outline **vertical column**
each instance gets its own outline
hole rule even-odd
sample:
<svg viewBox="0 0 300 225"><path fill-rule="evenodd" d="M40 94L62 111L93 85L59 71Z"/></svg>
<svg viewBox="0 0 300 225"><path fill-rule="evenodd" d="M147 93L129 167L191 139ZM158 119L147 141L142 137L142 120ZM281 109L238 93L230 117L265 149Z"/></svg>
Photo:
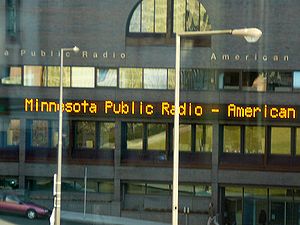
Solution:
<svg viewBox="0 0 300 225"><path fill-rule="evenodd" d="M19 153L19 172L18 170L19 178L19 188L21 189L25 189L25 172L24 174L25 168L25 163L26 145L26 119L22 118L21 120L20 118L20 134Z"/></svg>
<svg viewBox="0 0 300 225"><path fill-rule="evenodd" d="M220 138L219 131L219 126L218 122L214 122L213 125L213 143L212 160L211 175L212 195L212 201L214 204L216 211L219 215L219 220L220 222L221 214L220 209L219 194L218 175L219 155L220 143L223 143L218 139Z"/></svg>
<svg viewBox="0 0 300 225"><path fill-rule="evenodd" d="M119 170L120 172L121 152L121 143L122 139L121 134L122 127L120 126L122 125L120 120L118 118L115 122L115 143L114 162L114 193L112 205L111 215L114 216L120 216L121 214L121 184Z"/></svg>

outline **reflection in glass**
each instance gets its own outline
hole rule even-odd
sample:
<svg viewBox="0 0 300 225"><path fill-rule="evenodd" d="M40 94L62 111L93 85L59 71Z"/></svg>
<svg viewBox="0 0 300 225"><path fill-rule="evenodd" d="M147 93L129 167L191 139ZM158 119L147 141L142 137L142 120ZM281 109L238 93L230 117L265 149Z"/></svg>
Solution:
<svg viewBox="0 0 300 225"><path fill-rule="evenodd" d="M117 69L97 69L97 86L104 87L116 87L117 85Z"/></svg>
<svg viewBox="0 0 300 225"><path fill-rule="evenodd" d="M258 218L262 217L262 213L267 214L268 212L268 203L267 192L267 188L266 188L245 187L244 190L244 206L243 221L247 221L249 225L250 224L257 224L261 223Z"/></svg>
<svg viewBox="0 0 300 225"><path fill-rule="evenodd" d="M167 89L167 69L149 69L145 68L144 71L144 88L147 89Z"/></svg>
<svg viewBox="0 0 300 225"><path fill-rule="evenodd" d="M185 69L181 71L181 78L180 85L181 83L181 88L185 90L210 90L214 89L215 77L214 72L213 70L195 69Z"/></svg>
<svg viewBox="0 0 300 225"><path fill-rule="evenodd" d="M119 75L120 83L119 81L120 88L142 88L142 68L120 68L120 77Z"/></svg>
<svg viewBox="0 0 300 225"><path fill-rule="evenodd" d="M48 66L46 67L47 79L47 86L52 87L59 87L60 85L60 67L58 66ZM63 86L66 87L70 87L70 67L63 67L63 75L62 73L63 81Z"/></svg>
<svg viewBox="0 0 300 225"><path fill-rule="evenodd" d="M290 155L291 153L291 128L285 127L271 127L271 154L279 154Z"/></svg>
<svg viewBox="0 0 300 225"><path fill-rule="evenodd" d="M242 89L248 91L266 91L267 81L266 75L264 73L252 72L243 72L242 75Z"/></svg>
<svg viewBox="0 0 300 225"><path fill-rule="evenodd" d="M140 18L141 12L141 4L139 4L135 10L131 18L131 19L129 27L129 32L141 32L141 25L140 21L141 22Z"/></svg>
<svg viewBox="0 0 300 225"><path fill-rule="evenodd" d="M147 145L148 143L147 149L150 150L166 150L166 124L148 124L147 127Z"/></svg>
<svg viewBox="0 0 300 225"><path fill-rule="evenodd" d="M212 134L213 136L212 129L212 125L196 125L196 147L195 151L198 152L212 152Z"/></svg>
<svg viewBox="0 0 300 225"><path fill-rule="evenodd" d="M155 32L158 33L165 33L167 28L167 0L156 0L155 3Z"/></svg>
<svg viewBox="0 0 300 225"><path fill-rule="evenodd" d="M189 151L190 153L191 149L192 133L191 125L184 124L180 124L179 127L179 150L182 151Z"/></svg>
<svg viewBox="0 0 300 225"><path fill-rule="evenodd" d="M75 142L75 146L78 148L88 148L90 149L95 148L95 144L96 136L95 138L96 130L96 124L95 122L83 121L80 121L76 122L76 129Z"/></svg>
<svg viewBox="0 0 300 225"><path fill-rule="evenodd" d="M265 129L264 127L254 126L246 126L245 129L245 153L248 154L264 154L265 150Z"/></svg>
<svg viewBox="0 0 300 225"><path fill-rule="evenodd" d="M179 195L184 196L193 196L194 194L194 187L193 185L185 184L179 184L178 189Z"/></svg>
<svg viewBox="0 0 300 225"><path fill-rule="evenodd" d="M154 0L146 0L141 2L142 6L142 32L154 32Z"/></svg>
<svg viewBox="0 0 300 225"><path fill-rule="evenodd" d="M168 89L175 89L175 69L168 69Z"/></svg>
<svg viewBox="0 0 300 225"><path fill-rule="evenodd" d="M24 66L24 86L46 86L45 73L44 67L40 66Z"/></svg>
<svg viewBox="0 0 300 225"><path fill-rule="evenodd" d="M95 77L94 79L95 73L95 68L93 67L72 67L72 87L94 88L95 86Z"/></svg>
<svg viewBox="0 0 300 225"><path fill-rule="evenodd" d="M13 119L9 121L7 132L7 145L14 146L18 146L20 142L20 120L14 119Z"/></svg>
<svg viewBox="0 0 300 225"><path fill-rule="evenodd" d="M126 187L125 192L127 194L145 194L146 192L146 184L144 183L125 183Z"/></svg>
<svg viewBox="0 0 300 225"><path fill-rule="evenodd" d="M241 130L239 126L224 126L224 141L223 152L228 153L240 153L241 151L240 147L241 145L240 141L241 139Z"/></svg>
<svg viewBox="0 0 300 225"><path fill-rule="evenodd" d="M295 89L299 89L300 87L300 71L295 71L293 74L293 88Z"/></svg>
<svg viewBox="0 0 300 225"><path fill-rule="evenodd" d="M296 155L300 155L300 128L296 128Z"/></svg>
<svg viewBox="0 0 300 225"><path fill-rule="evenodd" d="M230 89L228 90L235 89L233 90L239 89L239 72L224 72L219 75L219 88L222 89Z"/></svg>
<svg viewBox="0 0 300 225"><path fill-rule="evenodd" d="M113 122L101 122L100 125L100 149L114 149L115 147L115 123Z"/></svg>
<svg viewBox="0 0 300 225"><path fill-rule="evenodd" d="M12 67L6 67L2 70L0 76L1 74L1 83L4 84L21 84L22 80L22 68L20 67L14 66L10 66Z"/></svg>
<svg viewBox="0 0 300 225"><path fill-rule="evenodd" d="M127 123L127 149L140 150L142 150L143 146L143 124L141 123Z"/></svg>
<svg viewBox="0 0 300 225"><path fill-rule="evenodd" d="M102 182L98 182L98 187L100 188L98 188L100 193L114 193L114 185L113 181L100 181Z"/></svg>
<svg viewBox="0 0 300 225"><path fill-rule="evenodd" d="M241 187L225 187L225 213L224 220L225 220L227 224L231 224L242 225L243 206L242 202L243 198L243 188Z"/></svg>
<svg viewBox="0 0 300 225"><path fill-rule="evenodd" d="M195 185L195 196L211 196L211 186L209 185Z"/></svg>
<svg viewBox="0 0 300 225"><path fill-rule="evenodd" d="M34 120L32 121L31 132L31 146L34 147L48 147L49 141L48 125L48 121L46 120Z"/></svg>
<svg viewBox="0 0 300 225"><path fill-rule="evenodd" d="M292 73L290 72L278 72L273 71L275 72L269 72L267 73L268 89L270 91L291 91L292 89Z"/></svg>
<svg viewBox="0 0 300 225"><path fill-rule="evenodd" d="M169 195L170 193L170 185L168 184L151 183L147 183L147 194L160 195Z"/></svg>

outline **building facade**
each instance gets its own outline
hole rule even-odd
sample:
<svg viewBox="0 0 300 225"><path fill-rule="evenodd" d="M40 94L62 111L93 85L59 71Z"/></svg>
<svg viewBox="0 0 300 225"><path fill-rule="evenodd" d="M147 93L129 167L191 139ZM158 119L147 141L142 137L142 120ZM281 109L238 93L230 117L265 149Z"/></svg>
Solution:
<svg viewBox="0 0 300 225"><path fill-rule="evenodd" d="M60 48L80 47L80 53L65 52L63 70L64 95L63 108L63 158L62 209L73 211L86 211L92 213L171 222L173 143L174 91L175 83L175 33L179 31L198 31L253 27L261 28L263 35L257 43L248 43L240 37L224 36L200 37L192 39L184 39L181 47L180 110L179 222L183 225L189 217L189 224L206 223L209 202L214 201L221 224L255 225L260 223L260 215L265 211L267 224L282 225L300 225L300 122L299 115L300 65L299 60L300 22L296 16L300 9L300 3L294 0L279 1L221 0L125 0L59 0L6 0L0 2L0 72L1 78L0 101L1 189L21 189L32 200L45 202L52 207L52 188L57 159L60 62Z"/></svg>

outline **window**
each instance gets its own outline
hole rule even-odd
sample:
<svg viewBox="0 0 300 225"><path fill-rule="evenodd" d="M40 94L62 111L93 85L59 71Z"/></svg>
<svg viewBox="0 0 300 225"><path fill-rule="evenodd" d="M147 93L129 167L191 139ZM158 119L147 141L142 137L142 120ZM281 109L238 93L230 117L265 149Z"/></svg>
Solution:
<svg viewBox="0 0 300 225"><path fill-rule="evenodd" d="M195 151L198 152L212 152L212 143L213 137L212 139L213 133L212 125L196 125L196 147Z"/></svg>
<svg viewBox="0 0 300 225"><path fill-rule="evenodd" d="M254 126L246 126L245 129L245 153L248 154L264 154L265 152L265 129L264 127Z"/></svg>
<svg viewBox="0 0 300 225"><path fill-rule="evenodd" d="M119 81L120 88L142 88L142 68L120 68L120 78L119 76L120 82Z"/></svg>
<svg viewBox="0 0 300 225"><path fill-rule="evenodd" d="M291 128L285 127L271 127L271 154L275 154L290 155L291 153Z"/></svg>
<svg viewBox="0 0 300 225"><path fill-rule="evenodd" d="M242 89L248 91L266 91L267 81L267 77L266 79L265 73L251 72L243 72L242 75Z"/></svg>
<svg viewBox="0 0 300 225"><path fill-rule="evenodd" d="M58 145L58 121L44 120L30 120L26 122L29 129L27 131L27 147L44 148L54 148L56 149ZM66 148L69 144L69 134L68 123L64 121L63 126L63 132L62 136L63 140L63 148Z"/></svg>
<svg viewBox="0 0 300 225"><path fill-rule="evenodd" d="M241 153L241 127L237 126L224 126L224 143L223 152L228 153Z"/></svg>
<svg viewBox="0 0 300 225"><path fill-rule="evenodd" d="M166 124L148 124L147 127L147 145L148 143L147 149L150 150L166 150L166 140L167 136L166 135L167 129Z"/></svg>
<svg viewBox="0 0 300 225"><path fill-rule="evenodd" d="M146 69L145 67L144 72L144 88L147 89L167 89L167 69Z"/></svg>
<svg viewBox="0 0 300 225"><path fill-rule="evenodd" d="M115 149L115 123L113 122L101 122L100 125L100 149Z"/></svg>
<svg viewBox="0 0 300 225"><path fill-rule="evenodd" d="M299 156L300 154L300 128L296 128L296 155Z"/></svg>
<svg viewBox="0 0 300 225"><path fill-rule="evenodd" d="M275 71L277 72L268 72L267 74L268 90L273 91L291 91L292 89L292 73L288 72L281 72Z"/></svg>
<svg viewBox="0 0 300 225"><path fill-rule="evenodd" d="M143 124L141 123L127 123L127 149L138 150L142 150L143 148Z"/></svg>
<svg viewBox="0 0 300 225"><path fill-rule="evenodd" d="M97 71L97 79L96 83L98 87L117 87L117 69L102 68L98 68Z"/></svg>
<svg viewBox="0 0 300 225"><path fill-rule="evenodd" d="M18 25L18 0L6 0L6 29L7 37L10 38L14 39L17 38L17 33Z"/></svg>
<svg viewBox="0 0 300 225"><path fill-rule="evenodd" d="M52 87L59 87L60 85L60 67L58 66L47 66L46 69L47 82L47 86ZM63 72L62 76L63 80L63 86L66 87L70 87L70 67L63 67Z"/></svg>
<svg viewBox="0 0 300 225"><path fill-rule="evenodd" d="M183 90L210 90L214 89L215 77L214 73L212 70L194 69L185 69L181 71L181 79L180 83Z"/></svg>
<svg viewBox="0 0 300 225"><path fill-rule="evenodd" d="M12 119L11 121L10 119L7 130L7 135L6 144L9 146L18 146L20 142L20 120L16 119Z"/></svg>
<svg viewBox="0 0 300 225"><path fill-rule="evenodd" d="M168 69L168 89L175 89L175 69Z"/></svg>
<svg viewBox="0 0 300 225"><path fill-rule="evenodd" d="M24 66L24 86L46 86L45 71L45 67L41 66Z"/></svg>
<svg viewBox="0 0 300 225"><path fill-rule="evenodd" d="M1 83L4 84L14 84L18 85L21 84L22 80L22 67L16 66L9 66L11 67L6 67L2 68L0 76L1 76Z"/></svg>
<svg viewBox="0 0 300 225"><path fill-rule="evenodd" d="M75 129L76 133L75 138L75 144L76 148L80 148L93 149L95 148L96 138L96 124L95 122L83 121L77 121L76 124Z"/></svg>
<svg viewBox="0 0 300 225"><path fill-rule="evenodd" d="M239 89L239 81L240 73L238 72L224 72L219 75L219 88L222 89L228 89L230 90L235 89L235 90Z"/></svg>
<svg viewBox="0 0 300 225"><path fill-rule="evenodd" d="M167 0L143 0L137 7L134 12L131 19L129 27L129 32L134 32L155 33L165 33L167 28L166 24L167 20Z"/></svg>
<svg viewBox="0 0 300 225"><path fill-rule="evenodd" d="M170 193L170 185L168 184L152 183L147 183L147 188L146 186L147 194L160 195L169 195Z"/></svg>
<svg viewBox="0 0 300 225"><path fill-rule="evenodd" d="M176 42L171 40L174 36L175 33L185 31L200 31L211 30L211 25L206 10L202 4L197 0L142 0L136 7L130 15L128 21L127 36L131 38L137 37L150 38L157 38L150 41L143 42L146 44L152 43L153 44L171 44ZM138 44L142 42L142 39L138 40L135 39L129 43ZM198 37L197 40L208 40L208 37ZM202 43L202 46L208 46L208 41ZM209 45L210 43L210 36L209 38Z"/></svg>
<svg viewBox="0 0 300 225"><path fill-rule="evenodd" d="M300 89L300 71L297 71L293 72L293 88L296 89Z"/></svg>
<svg viewBox="0 0 300 225"><path fill-rule="evenodd" d="M94 88L95 86L95 68L93 67L72 67L72 83L71 81L72 87L90 88Z"/></svg>
<svg viewBox="0 0 300 225"><path fill-rule="evenodd" d="M192 149L192 129L191 125L184 124L180 124L179 127L179 150L187 152L186 151L190 152Z"/></svg>

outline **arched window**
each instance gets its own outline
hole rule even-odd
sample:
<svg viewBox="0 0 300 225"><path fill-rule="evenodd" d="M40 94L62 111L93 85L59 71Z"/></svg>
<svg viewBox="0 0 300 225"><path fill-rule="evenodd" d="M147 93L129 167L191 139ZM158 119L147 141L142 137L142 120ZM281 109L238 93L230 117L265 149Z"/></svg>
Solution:
<svg viewBox="0 0 300 225"><path fill-rule="evenodd" d="M127 41L134 43L137 43L137 39L143 37L143 39L148 38L148 40L138 42L150 43L152 44L159 43L166 44L175 42L168 39L174 39L174 35L176 32L189 31L200 31L211 30L211 25L205 7L197 0L142 0L135 8L129 18L127 26Z"/></svg>

